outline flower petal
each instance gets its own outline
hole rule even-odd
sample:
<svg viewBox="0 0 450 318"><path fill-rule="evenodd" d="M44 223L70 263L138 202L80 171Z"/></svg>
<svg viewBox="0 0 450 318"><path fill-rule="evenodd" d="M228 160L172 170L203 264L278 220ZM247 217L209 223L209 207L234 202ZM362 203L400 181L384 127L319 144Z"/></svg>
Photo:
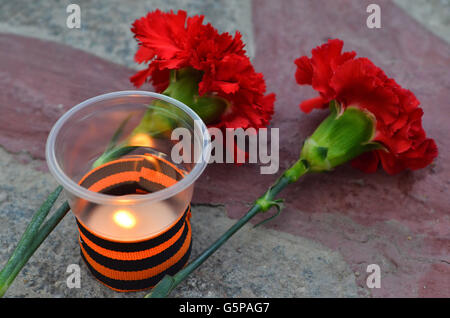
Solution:
<svg viewBox="0 0 450 318"><path fill-rule="evenodd" d="M320 96L317 97L312 99L311 99L303 101L299 106L302 111L306 113L308 113L312 111L314 109L319 109L326 108L327 106L327 101L325 100Z"/></svg>
<svg viewBox="0 0 450 318"><path fill-rule="evenodd" d="M419 106L419 102L412 92L403 88L392 79L387 77L383 71L366 58L355 59L355 52L347 52L341 53L343 42L339 40L329 40L327 43L312 50L312 58L301 57L295 61L297 65L296 79L299 84L309 84L319 93L320 97L304 101L300 105L301 110L307 113L316 108L325 108L326 104L332 100L336 100L345 108L350 106L362 108L374 115L376 120L376 131L372 141L380 143L385 149L363 154L351 163L363 171L374 172L379 162L390 175L406 169L417 169L427 166L437 155L437 148L435 142L431 139L427 139L422 126L422 110Z"/></svg>

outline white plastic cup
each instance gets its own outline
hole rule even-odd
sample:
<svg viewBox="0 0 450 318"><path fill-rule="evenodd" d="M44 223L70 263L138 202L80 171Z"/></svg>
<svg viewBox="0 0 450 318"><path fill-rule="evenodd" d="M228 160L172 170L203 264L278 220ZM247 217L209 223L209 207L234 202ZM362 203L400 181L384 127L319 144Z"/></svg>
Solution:
<svg viewBox="0 0 450 318"><path fill-rule="evenodd" d="M98 236L109 240L123 242L136 242L156 236L171 227L183 214L189 205L193 194L194 183L206 167L209 158L211 143L207 128L198 115L184 104L172 98L157 93L141 91L121 91L102 95L89 99L73 107L56 122L49 135L46 146L46 158L50 172L63 187L72 211L80 223ZM196 142L200 149L195 154L200 158L193 158L192 163L183 163L176 166L184 172L184 177L174 184L158 191L146 194L112 195L91 191L79 185L80 180L92 169L94 163L104 152L118 128L128 118L119 142L127 140L148 109L161 102L164 104L164 109L174 124L171 130L182 127L192 132L192 143ZM142 152L151 152L169 162L171 149L175 144L170 138L170 130L160 135L148 134L151 146L138 148L132 153L125 154L124 156L142 155ZM118 226L116 214L124 211L132 214L133 226Z"/></svg>

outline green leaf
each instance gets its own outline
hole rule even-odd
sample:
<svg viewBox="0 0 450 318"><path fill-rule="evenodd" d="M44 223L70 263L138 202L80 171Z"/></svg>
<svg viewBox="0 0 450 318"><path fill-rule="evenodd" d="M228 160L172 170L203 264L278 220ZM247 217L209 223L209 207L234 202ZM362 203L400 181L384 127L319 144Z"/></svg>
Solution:
<svg viewBox="0 0 450 318"><path fill-rule="evenodd" d="M120 147L113 149L108 152L103 153L94 163L92 167L95 168L110 161L117 159L133 151L139 147L135 146L123 146L125 147Z"/></svg>
<svg viewBox="0 0 450 318"><path fill-rule="evenodd" d="M175 286L175 281L173 277L171 276L167 275L152 289L153 290L144 297L147 298L163 298L167 297Z"/></svg>
<svg viewBox="0 0 450 318"><path fill-rule="evenodd" d="M105 151L106 152L108 152L112 150L116 145L118 140L123 133L124 128L132 116L132 114L131 114L124 119L115 132L108 145Z"/></svg>
<svg viewBox="0 0 450 318"><path fill-rule="evenodd" d="M276 213L253 226L255 228L268 222L280 215L280 214L284 207L284 200L282 199L276 199L278 200L274 200L270 201L270 207L273 207L273 205L276 209ZM258 205L258 200L257 203Z"/></svg>

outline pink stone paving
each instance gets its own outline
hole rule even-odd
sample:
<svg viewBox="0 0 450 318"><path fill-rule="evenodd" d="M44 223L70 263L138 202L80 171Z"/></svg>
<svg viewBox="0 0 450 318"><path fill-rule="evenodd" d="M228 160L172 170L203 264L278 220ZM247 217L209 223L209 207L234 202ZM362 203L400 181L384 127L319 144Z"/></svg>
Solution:
<svg viewBox="0 0 450 318"><path fill-rule="evenodd" d="M313 239L342 254L355 273L359 286L374 296L450 296L450 230L450 202L449 129L450 110L448 106L450 47L422 27L389 1L378 1L382 8L382 29L369 29L365 26L367 1L322 0L308 1L285 0L281 1L258 0L254 2L253 15L256 46L255 68L265 74L269 91L277 92L276 113L271 127L280 127L280 169L286 168L297 158L303 138L310 134L326 113L317 111L305 116L297 107L300 101L315 96L310 87L300 87L295 84L293 60L301 55L310 54L310 50L330 38L339 37L345 41L345 50L356 50L359 56L369 57L403 86L413 91L421 101L424 112L424 126L430 137L435 138L441 153L433 166L419 171L390 176L381 171L368 176L346 165L326 174L310 175L280 195L286 199L287 207L280 217L268 224L270 228ZM0 35L0 47L9 49L0 51L0 83L2 91L0 95L0 144L12 152L28 151L34 158L43 159L45 140L52 125L63 112L83 100L102 93L132 88L127 79L133 71L80 51L59 44L11 35ZM229 217L236 218L242 215L250 204L276 179L275 175L260 175L257 165L238 166L217 164L209 166L196 185L195 203L225 204ZM379 264L382 271L382 289L368 290L365 286L366 266L373 263Z"/></svg>
<svg viewBox="0 0 450 318"><path fill-rule="evenodd" d="M0 34L0 85L1 89L0 100L0 144L12 152L28 151L35 158L44 159L45 142L52 125L66 111L87 98L113 91L130 89L134 88L127 79L134 72L124 67L111 63L87 53L59 44L21 36Z"/></svg>
<svg viewBox="0 0 450 318"><path fill-rule="evenodd" d="M253 7L256 44L256 68L266 74L269 90L277 92L276 115L272 125L280 128L282 162L285 166L298 155L299 143L309 134L323 115L320 111L307 115L301 114L297 107L300 100L315 96L310 87L300 87L295 84L293 59L301 55L310 54L310 50L330 38L338 37L344 40L346 50L355 50L359 56L369 57L403 86L413 91L421 101L424 112L424 126L429 135L436 140L441 153L433 166L418 172L406 172L393 177L380 171L372 175L366 175L347 166L339 168L333 173L309 176L285 193L289 206L283 216L269 226L284 231L312 238L342 253L352 268L360 273L359 284L365 286L365 267L371 262L380 264L383 273L382 288L371 292L376 296L450 296L449 257L450 253L450 198L449 194L450 174L449 156L450 110L448 106L450 46L434 36L389 1L377 1L382 9L382 29L368 29L365 24L367 16L366 8L370 1L279 1L261 0ZM254 185L241 188L241 201L260 192L268 180L252 178ZM234 216L238 215L233 208L229 213Z"/></svg>

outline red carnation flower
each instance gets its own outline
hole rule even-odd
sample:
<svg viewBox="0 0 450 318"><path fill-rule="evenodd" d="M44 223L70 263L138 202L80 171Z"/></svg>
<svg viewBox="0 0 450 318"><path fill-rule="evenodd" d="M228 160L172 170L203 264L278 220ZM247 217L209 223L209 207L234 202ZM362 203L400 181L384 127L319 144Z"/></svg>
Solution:
<svg viewBox="0 0 450 318"><path fill-rule="evenodd" d="M346 52L342 53L343 41L335 39L312 50L312 58L302 56L296 60L297 70L295 75L298 83L311 85L319 93L318 97L300 103L301 110L308 113L315 108L322 109L328 107L329 101L336 100L344 109L350 106L360 108L373 114L376 121L376 130L372 141L382 145L382 149L374 150L363 154L352 161L353 166L367 172L374 172L380 163L389 174L394 174L406 169L416 170L424 167L431 163L438 153L434 140L427 138L421 122L423 111L419 106L419 102L413 93L403 88L392 79L388 78L383 71L366 58L355 58L356 52Z"/></svg>
<svg viewBox="0 0 450 318"><path fill-rule="evenodd" d="M148 63L148 68L137 73L130 79L137 88L147 81L151 83L158 92L166 93L179 100L181 97L169 93L172 71L177 71L178 76L183 76L181 72L188 70L191 81L195 81L196 85L190 100L183 101L197 112L208 125L223 128L259 128L267 126L273 114L274 94L265 95L266 89L264 78L261 73L256 73L249 59L245 54L243 43L239 31L233 37L227 33L220 34L211 24L203 24L204 16L187 17L186 11L182 11L166 13L157 10L144 17L135 21L132 30L140 45L134 59L139 63ZM209 98L206 102L198 102L202 97Z"/></svg>

